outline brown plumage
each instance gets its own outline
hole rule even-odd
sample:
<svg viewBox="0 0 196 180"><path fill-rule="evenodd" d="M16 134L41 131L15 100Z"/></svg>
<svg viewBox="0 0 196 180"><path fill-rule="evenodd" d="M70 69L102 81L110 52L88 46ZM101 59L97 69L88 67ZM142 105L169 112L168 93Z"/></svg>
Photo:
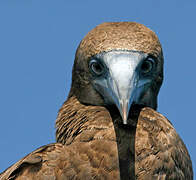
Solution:
<svg viewBox="0 0 196 180"><path fill-rule="evenodd" d="M63 105L59 112L56 123L56 135L57 143L44 146L31 153L6 170L0 175L0 179L33 180L58 179L56 180L73 179L136 179L140 180L163 179L173 179L189 180L193 179L192 164L187 150L184 144L170 122L163 116L155 111L157 104L157 97L163 78L163 59L161 46L155 33L141 24L128 22L123 22L119 23L105 23L98 26L87 34L87 35L81 42L76 53L72 76L72 86L68 98ZM141 64L153 56L157 65L153 65L150 73L146 73L144 77L140 74L143 81L147 79L145 86L137 98L132 102L128 116L124 116L121 112L126 112L127 109L117 105L115 101L111 100L105 89L102 89L96 84L100 81L102 86L106 79L111 73L117 71L94 71L100 73L98 77L90 71L92 59L101 59L100 62L112 62L113 56L118 61L123 61L121 57L129 59L125 63L129 62L131 56L132 60L136 55L140 58L134 72L147 70ZM108 70L114 66L107 65ZM115 94L111 94L112 98L116 98ZM123 95L120 88L119 95ZM96 70L100 70L99 66Z"/></svg>

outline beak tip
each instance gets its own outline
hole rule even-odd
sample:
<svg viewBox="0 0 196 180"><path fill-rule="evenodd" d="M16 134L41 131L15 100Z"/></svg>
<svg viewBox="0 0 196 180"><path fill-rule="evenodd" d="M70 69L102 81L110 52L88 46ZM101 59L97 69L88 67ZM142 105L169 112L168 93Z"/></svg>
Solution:
<svg viewBox="0 0 196 180"><path fill-rule="evenodd" d="M121 115L123 122L124 125L127 125L128 114L129 110L128 107L128 103L129 102L125 101L121 104L120 113L121 111Z"/></svg>
<svg viewBox="0 0 196 180"><path fill-rule="evenodd" d="M123 122L124 125L127 125L127 119L124 119Z"/></svg>
<svg viewBox="0 0 196 180"><path fill-rule="evenodd" d="M127 115L127 108L123 113L122 120L123 118L123 124L125 124L126 126L127 122L127 118L128 120Z"/></svg>

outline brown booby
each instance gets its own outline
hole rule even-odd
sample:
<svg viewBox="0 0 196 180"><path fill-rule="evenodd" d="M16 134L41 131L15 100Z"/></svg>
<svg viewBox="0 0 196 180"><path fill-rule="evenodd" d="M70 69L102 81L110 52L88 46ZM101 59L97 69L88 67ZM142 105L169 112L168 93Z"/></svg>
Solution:
<svg viewBox="0 0 196 180"><path fill-rule="evenodd" d="M120 179L124 180L128 179L149 180L154 179L193 180L192 163L186 147L168 119L156 111L157 105L157 97L163 78L163 57L161 45L155 33L143 25L133 22L117 22L115 23L104 23L98 26L89 32L81 42L77 50L72 75L72 83L69 95L59 112L56 123L56 137L57 143L47 145L42 147L31 153L3 172L0 176L1 180L9 179L22 180L46 180L87 179Z"/></svg>

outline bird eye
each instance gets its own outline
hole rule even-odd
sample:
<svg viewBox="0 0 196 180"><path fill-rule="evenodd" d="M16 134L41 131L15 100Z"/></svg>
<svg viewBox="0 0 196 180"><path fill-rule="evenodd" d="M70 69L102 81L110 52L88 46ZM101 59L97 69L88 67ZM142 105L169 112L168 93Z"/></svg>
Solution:
<svg viewBox="0 0 196 180"><path fill-rule="evenodd" d="M154 66L154 60L153 59L149 57L150 58L148 58L145 60L143 62L141 66L141 71L143 74L147 74L147 73L151 72Z"/></svg>
<svg viewBox="0 0 196 180"><path fill-rule="evenodd" d="M102 64L98 61L93 59L93 60L90 61L89 66L89 67L93 73L99 76L102 74L103 74L104 70L104 68Z"/></svg>

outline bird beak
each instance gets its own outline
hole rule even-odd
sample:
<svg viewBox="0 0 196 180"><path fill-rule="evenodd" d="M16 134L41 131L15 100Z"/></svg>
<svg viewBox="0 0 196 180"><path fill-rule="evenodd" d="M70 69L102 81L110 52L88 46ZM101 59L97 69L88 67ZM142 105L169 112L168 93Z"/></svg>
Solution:
<svg viewBox="0 0 196 180"><path fill-rule="evenodd" d="M127 124L127 121L129 113L130 108L133 102L141 92L141 88L139 79L138 66L141 61L141 56L135 53L123 54L125 53L121 53L116 55L109 59L109 62L106 58L105 62L108 68L109 72L107 78L107 86L106 84L107 89L103 90L108 92L107 95L110 102L116 105L119 111L123 121L123 124Z"/></svg>
<svg viewBox="0 0 196 180"><path fill-rule="evenodd" d="M112 72L109 79L108 80L108 86L111 92L110 95L113 102L117 107L121 115L123 122L123 124L127 124L127 121L129 113L130 108L132 103L133 103L134 97L136 93L138 82L138 76L136 71L132 69L133 70L126 71L126 69L123 70L120 75L118 73L114 72Z"/></svg>
<svg viewBox="0 0 196 180"><path fill-rule="evenodd" d="M104 99L105 103L110 105L113 104L117 107L119 111L123 121L123 124L127 124L128 115L129 115L130 108L133 102L137 102L142 92L147 81L139 80L139 72L138 68L140 63L144 57L144 56L138 53L130 52L126 52L122 51L124 52L110 52L105 55L102 59L103 59L104 63L107 67L107 71L106 75L100 78L96 78L93 82L93 84L96 90L101 94Z"/></svg>

